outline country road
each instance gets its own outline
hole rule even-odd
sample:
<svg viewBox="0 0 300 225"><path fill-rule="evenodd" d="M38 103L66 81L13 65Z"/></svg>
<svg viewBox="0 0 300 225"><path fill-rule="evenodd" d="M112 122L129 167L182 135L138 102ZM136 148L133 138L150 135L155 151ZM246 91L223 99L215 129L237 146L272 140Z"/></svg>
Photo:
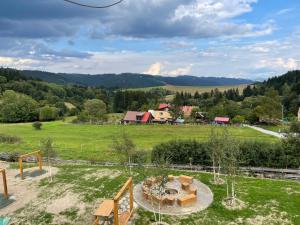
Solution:
<svg viewBox="0 0 300 225"><path fill-rule="evenodd" d="M265 134L271 135L279 138L284 138L284 135L277 132L272 131L264 129L259 127L247 125L243 125L246 127L248 127L256 130Z"/></svg>

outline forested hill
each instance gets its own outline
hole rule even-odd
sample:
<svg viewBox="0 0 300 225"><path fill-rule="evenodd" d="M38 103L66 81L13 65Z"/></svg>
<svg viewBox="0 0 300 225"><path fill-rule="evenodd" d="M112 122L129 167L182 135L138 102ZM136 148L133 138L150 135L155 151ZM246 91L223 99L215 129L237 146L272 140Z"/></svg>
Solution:
<svg viewBox="0 0 300 225"><path fill-rule="evenodd" d="M74 74L56 73L52 73L40 71L35 71L25 70L20 73L27 77L37 78L44 81L60 84L74 84L86 86L93 86L109 88L117 87L118 88L135 88L152 87L169 85L184 86L225 86L245 84L250 84L254 82L246 79L240 79L220 77L206 77L184 76L173 77L155 76L140 74L127 73L119 74L104 74L96 75Z"/></svg>
<svg viewBox="0 0 300 225"><path fill-rule="evenodd" d="M266 81L263 82L262 85L268 87L272 87L277 90L281 92L282 92L284 87L290 86L292 90L297 91L300 95L300 70L294 70L296 71L291 71L281 76L277 76L272 78L270 78Z"/></svg>

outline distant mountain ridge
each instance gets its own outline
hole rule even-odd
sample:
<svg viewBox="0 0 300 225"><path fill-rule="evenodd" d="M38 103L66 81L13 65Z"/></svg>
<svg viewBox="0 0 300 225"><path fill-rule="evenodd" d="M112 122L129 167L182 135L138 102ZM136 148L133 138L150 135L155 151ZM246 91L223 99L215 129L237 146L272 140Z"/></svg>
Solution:
<svg viewBox="0 0 300 225"><path fill-rule="evenodd" d="M41 71L23 70L21 74L29 78L36 78L48 82L59 84L72 84L86 86L90 86L110 88L139 88L161 86L169 85L180 86L224 86L246 84L250 84L254 82L252 80L244 79L233 78L217 77L205 77L187 76L189 75L175 77L157 76L148 75L144 74L126 73L118 74L101 74L97 75L79 74L53 73Z"/></svg>

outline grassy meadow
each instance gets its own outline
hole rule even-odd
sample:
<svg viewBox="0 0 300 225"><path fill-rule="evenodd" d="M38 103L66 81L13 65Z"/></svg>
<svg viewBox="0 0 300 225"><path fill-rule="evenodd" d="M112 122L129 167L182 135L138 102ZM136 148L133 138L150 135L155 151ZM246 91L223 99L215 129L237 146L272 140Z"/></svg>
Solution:
<svg viewBox="0 0 300 225"><path fill-rule="evenodd" d="M178 86L170 85L154 87L141 88L131 89L129 90L139 90L148 91L152 89L158 88L162 88L173 92L187 92L193 94L197 91L200 93L206 92L210 92L212 90L216 89L216 88L221 91L225 91L229 89L238 88L241 93L246 86L247 86L246 84L242 84L243 85L220 86Z"/></svg>
<svg viewBox="0 0 300 225"><path fill-rule="evenodd" d="M4 134L17 136L21 138L21 142L17 144L10 144L0 143L0 152L28 152L39 149L41 139L50 137L54 140L54 144L57 150L58 156L65 159L78 159L104 161L117 161L119 156L110 149L114 140L126 132L136 145L138 149L150 151L154 145L174 139L194 139L204 141L208 139L211 131L211 125L184 125L180 126L166 125L78 125L70 123L67 121L44 122L41 130L34 130L31 123L15 124L0 124L0 134ZM252 129L244 127L233 127L228 127L229 134L241 140L257 140L269 142L274 142L278 140L277 138L267 135L261 133ZM220 126L216 129L222 129Z"/></svg>
<svg viewBox="0 0 300 225"><path fill-rule="evenodd" d="M222 86L178 86L170 85L153 87L141 88L129 89L132 90L137 90L148 91L156 88L160 88L168 90L174 92L185 92L193 94L198 91L198 93L210 92L212 90L217 89L222 92L230 89L237 88L238 88L240 93L242 93L242 92L247 85L245 84L241 84L243 85ZM167 95L165 99L168 101L172 101L172 100L174 97L173 93L172 95Z"/></svg>
<svg viewBox="0 0 300 225"><path fill-rule="evenodd" d="M71 225L92 224L93 214L101 199L111 199L118 191L130 175L122 167L115 167L109 168L85 166L60 166L57 174L53 182L49 183L48 179L44 179L39 186L39 193L38 198L32 199L32 203L16 212L12 217L12 225L34 225L47 224L54 225L58 224ZM286 224L300 224L300 216L299 212L300 198L300 186L298 182L292 181L287 181L241 177L237 177L237 198L245 203L245 207L240 210L229 210L222 205L222 201L226 195L226 185L215 185L211 184L212 174L206 173L177 171L173 170L168 173L175 175L190 175L209 186L214 195L214 200L211 206L206 210L186 216L162 216L162 220L173 225L205 225L209 224L213 225L242 224L254 225L261 224ZM154 214L141 208L137 208L134 213L132 224L139 225L148 225L154 222ZM56 214L49 210L49 205L52 205L60 199L66 199L65 196L73 197L73 206L68 201L69 208L64 211L55 210ZM133 176L134 184L137 184L147 177L159 172L148 168L146 172L142 169L133 169ZM60 209L60 204L56 208Z"/></svg>

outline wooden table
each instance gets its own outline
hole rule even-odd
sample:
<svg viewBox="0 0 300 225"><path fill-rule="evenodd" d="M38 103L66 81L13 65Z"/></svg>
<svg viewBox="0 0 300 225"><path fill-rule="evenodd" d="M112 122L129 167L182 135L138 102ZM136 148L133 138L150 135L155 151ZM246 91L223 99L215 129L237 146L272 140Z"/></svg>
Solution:
<svg viewBox="0 0 300 225"><path fill-rule="evenodd" d="M113 211L114 207L114 201L112 200L104 200L100 205L98 209L95 211L94 215L96 218L103 217L104 217L107 222L109 217Z"/></svg>

